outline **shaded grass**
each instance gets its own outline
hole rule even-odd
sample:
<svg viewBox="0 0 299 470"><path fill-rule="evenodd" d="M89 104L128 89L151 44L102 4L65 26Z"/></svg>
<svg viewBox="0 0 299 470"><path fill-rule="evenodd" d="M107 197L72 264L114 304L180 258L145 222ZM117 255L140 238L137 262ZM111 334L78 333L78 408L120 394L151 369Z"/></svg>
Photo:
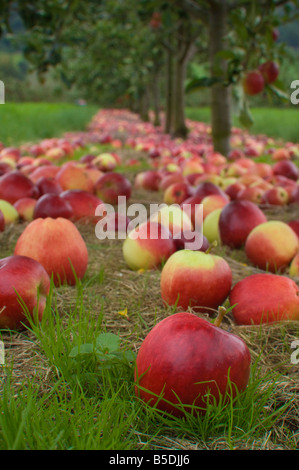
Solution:
<svg viewBox="0 0 299 470"><path fill-rule="evenodd" d="M65 132L70 131L83 130L89 122L98 109L96 106L89 105L85 106L79 106L67 103L6 103L0 107L0 141L7 146L13 146L29 142L34 142L42 139L61 136Z"/></svg>
<svg viewBox="0 0 299 470"><path fill-rule="evenodd" d="M297 143L299 142L298 127L298 110L294 107L280 108L264 107L266 108L259 107L251 108L251 112L254 122L249 131L253 135L263 134L276 139L280 139L285 142L286 141ZM210 108L206 107L200 108L189 108L186 109L186 116L191 119L208 123L211 121ZM233 115L233 125L237 127L241 127L237 117Z"/></svg>

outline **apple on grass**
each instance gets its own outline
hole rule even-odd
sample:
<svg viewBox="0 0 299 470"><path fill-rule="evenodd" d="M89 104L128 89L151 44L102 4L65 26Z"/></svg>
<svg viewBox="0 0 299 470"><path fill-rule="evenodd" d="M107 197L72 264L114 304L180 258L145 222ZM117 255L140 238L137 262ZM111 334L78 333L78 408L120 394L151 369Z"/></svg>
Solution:
<svg viewBox="0 0 299 470"><path fill-rule="evenodd" d="M37 201L34 208L33 217L34 219L51 217L54 218L62 217L68 219L70 219L73 215L73 211L72 207L68 201L64 199L58 194L48 193L40 197Z"/></svg>
<svg viewBox="0 0 299 470"><path fill-rule="evenodd" d="M235 322L240 325L257 325L289 320L299 320L299 289L297 285L293 280L286 276L269 273L257 273L249 276L237 282L232 289L229 297L230 305L233 306L232 312Z"/></svg>
<svg viewBox="0 0 299 470"><path fill-rule="evenodd" d="M21 198L25 197L29 197L36 198L39 194L37 189L34 183L25 175L19 170L15 170L0 176L0 199L4 199L12 204Z"/></svg>
<svg viewBox="0 0 299 470"><path fill-rule="evenodd" d="M203 234L207 239L210 244L215 243L216 241L217 245L221 245L222 244L219 229L219 219L223 208L218 208L208 214L205 218L203 222Z"/></svg>
<svg viewBox="0 0 299 470"><path fill-rule="evenodd" d="M214 194L223 195L225 195L224 191L218 186L211 182L208 181L200 183L195 189L194 192L194 196L200 197L202 201L204 197Z"/></svg>
<svg viewBox="0 0 299 470"><path fill-rule="evenodd" d="M50 278L43 266L31 257L13 255L0 260L0 280L1 284L0 299L0 328L13 330L18 330L28 323L29 319L26 315L32 316L32 320L41 320L45 308L47 296L50 290Z"/></svg>
<svg viewBox="0 0 299 470"><path fill-rule="evenodd" d="M101 217L95 215L96 210L98 206L103 206L104 209L104 203L96 195L84 190L76 189L64 191L59 196L70 205L72 209L72 213L70 218L75 221L87 223L91 222L96 223L100 220Z"/></svg>
<svg viewBox="0 0 299 470"><path fill-rule="evenodd" d="M36 199L27 197L26 197L18 199L14 204L13 203L14 208L18 211L20 219L26 221L32 221L34 217L34 211L37 201Z"/></svg>
<svg viewBox="0 0 299 470"><path fill-rule="evenodd" d="M271 220L258 225L249 234L245 243L245 252L251 263L261 269L271 271L269 272L284 271L297 253L299 249L299 243L298 238L294 231L287 223L277 220Z"/></svg>
<svg viewBox="0 0 299 470"><path fill-rule="evenodd" d="M88 263L88 251L84 240L77 228L72 221L64 218L52 218L48 217L35 219L26 226L16 243L14 254L31 257L43 265L50 277L53 276L53 281L55 286L59 286L63 284L75 285L78 280L82 279L86 271Z"/></svg>
<svg viewBox="0 0 299 470"><path fill-rule="evenodd" d="M167 188L164 192L163 198L163 202L167 204L181 204L188 198L192 195L192 192L191 187L188 183L184 182L182 183L174 183Z"/></svg>
<svg viewBox="0 0 299 470"><path fill-rule="evenodd" d="M187 249L193 250L197 251L197 250L205 252L209 249L210 245L208 240L201 232L197 232L193 230L187 230L177 234L174 236L174 240L176 248L176 250Z"/></svg>
<svg viewBox="0 0 299 470"><path fill-rule="evenodd" d="M136 175L134 183L135 187L135 188L140 189L140 188L151 191L158 191L160 186L161 179L162 177L159 171L153 170L147 170L145 171L140 172Z"/></svg>
<svg viewBox="0 0 299 470"><path fill-rule="evenodd" d="M79 163L75 164L73 161L63 164L62 166L55 176L56 180L59 184L63 190L75 189L79 189L91 192L93 192L94 188L94 184L90 177L86 171L84 166Z"/></svg>
<svg viewBox="0 0 299 470"><path fill-rule="evenodd" d="M275 186L265 191L263 195L261 200L261 204L264 204L282 206L288 204L289 200L289 195L286 189L282 187L278 186Z"/></svg>
<svg viewBox="0 0 299 470"><path fill-rule="evenodd" d="M0 209L0 232L3 232L5 229L5 219L2 211Z"/></svg>
<svg viewBox="0 0 299 470"><path fill-rule="evenodd" d="M131 183L127 177L120 173L114 172L106 172L96 181L95 185L95 193L104 203L108 203L114 205L118 204L118 196L124 196L128 200L130 199L132 192L132 187Z"/></svg>
<svg viewBox="0 0 299 470"><path fill-rule="evenodd" d="M294 181L297 181L299 177L299 170L295 163L289 160L283 160L276 162L273 166L273 174L276 175L281 175L286 177Z"/></svg>
<svg viewBox="0 0 299 470"><path fill-rule="evenodd" d="M180 312L169 316L157 323L144 339L137 354L135 370L135 395L151 406L177 417L184 417L188 412L195 416L205 414L207 407L211 405L217 405L221 399L226 403L245 390L248 384L250 373L251 357L250 352L245 342L238 336L226 331L220 327L222 312L213 324L207 320L189 312Z"/></svg>
<svg viewBox="0 0 299 470"><path fill-rule="evenodd" d="M211 310L216 309L223 303L228 296L232 285L232 272L230 267L224 258L210 253L205 253L200 251L180 250L173 254L166 262L161 273L160 287L162 300L166 305L175 306L184 309L190 307L197 311L211 313Z"/></svg>
<svg viewBox="0 0 299 470"><path fill-rule="evenodd" d="M43 176L44 177L39 178L35 183L38 190L40 196L51 193L54 194L59 194L63 191L62 188L59 183L55 178Z"/></svg>
<svg viewBox="0 0 299 470"><path fill-rule="evenodd" d="M250 201L246 200L236 200L230 202L223 208L219 217L218 227L220 238L222 243L233 248L240 248L245 242L250 232L258 225L267 221L266 217L262 210L257 205Z"/></svg>
<svg viewBox="0 0 299 470"><path fill-rule="evenodd" d="M229 202L229 197L225 195L221 195L213 194L203 198L201 203L203 206L203 220L212 212L217 209L222 208L224 208ZM196 210L195 212L195 221L196 219Z"/></svg>
<svg viewBox="0 0 299 470"><path fill-rule="evenodd" d="M288 223L288 224L294 231L297 235L299 239L299 219L293 219L295 220L290 220Z"/></svg>
<svg viewBox="0 0 299 470"><path fill-rule="evenodd" d="M5 225L17 222L19 219L19 214L17 210L14 206L14 205L5 200L0 200L0 209L4 217L5 223Z"/></svg>
<svg viewBox="0 0 299 470"><path fill-rule="evenodd" d="M164 262L177 250L172 236L169 230L161 224L148 220L129 232L123 244L123 256L126 263L130 269L135 270L144 269L148 270L157 268Z"/></svg>

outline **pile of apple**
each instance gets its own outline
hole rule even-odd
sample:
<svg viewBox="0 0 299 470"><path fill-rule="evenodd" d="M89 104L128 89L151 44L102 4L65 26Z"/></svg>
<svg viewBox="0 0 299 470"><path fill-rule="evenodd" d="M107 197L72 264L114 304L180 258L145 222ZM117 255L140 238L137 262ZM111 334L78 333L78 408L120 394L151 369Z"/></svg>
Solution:
<svg viewBox="0 0 299 470"><path fill-rule="evenodd" d="M299 273L299 220L283 221L267 219L264 208L296 204L299 199L298 179L299 175L295 160L299 155L299 146L291 142L282 146L266 136L253 137L238 129L233 129L231 141L232 151L227 158L213 150L210 126L189 121L190 133L187 140L172 139L150 123L141 123L137 116L125 110L101 110L92 120L86 132L69 133L60 139L46 139L38 144L0 149L0 231L20 220L24 221L24 228L16 243L14 253L0 261L1 290L0 295L0 328L18 329L28 320L24 312L24 304L31 318L42 319L52 278L55 286L73 285L84 276L88 265L88 252L77 221L96 225L109 205L117 205L119 195L129 201L133 191L143 190L152 192L165 205L128 233L122 247L124 260L132 270L161 269L160 280L161 299L165 305L177 307L181 312L169 317L157 324L145 339L138 353L136 367L136 394L159 409L179 415L198 407L204 412L208 403L246 389L250 373L250 354L247 346L240 338L220 328L225 301L232 306L232 316L237 325L247 325L299 319L299 289L294 279ZM215 243L245 252L249 262L260 270L234 284L232 270L227 259L212 252ZM141 152L150 169L137 172L133 185L120 169L120 165L131 165L133 161L123 162L118 148L126 148ZM111 151L85 153L80 159L74 158L75 150L99 143L111 146ZM189 245L198 235L201 242L196 249L188 249ZM261 163L255 157L269 155L270 163ZM188 308L211 317L205 320L190 312Z"/></svg>

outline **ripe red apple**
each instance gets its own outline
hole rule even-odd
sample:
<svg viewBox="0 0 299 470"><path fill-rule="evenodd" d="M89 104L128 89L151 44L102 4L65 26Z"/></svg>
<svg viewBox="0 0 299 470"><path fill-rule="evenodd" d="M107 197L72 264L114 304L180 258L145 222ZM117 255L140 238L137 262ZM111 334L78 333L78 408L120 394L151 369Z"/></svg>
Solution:
<svg viewBox="0 0 299 470"><path fill-rule="evenodd" d="M192 192L191 187L188 183L182 182L184 183L174 183L167 188L164 192L163 198L163 202L167 204L181 204L188 198L192 195Z"/></svg>
<svg viewBox="0 0 299 470"><path fill-rule="evenodd" d="M275 82L278 77L279 73L279 67L277 63L271 60L269 60L259 66L259 70L261 73L263 77L266 84L269 84Z"/></svg>
<svg viewBox="0 0 299 470"><path fill-rule="evenodd" d="M19 170L14 170L5 174L0 177L0 199L4 199L12 204L21 198L26 197L30 197L34 198L38 197L38 191L34 183L25 175Z"/></svg>
<svg viewBox="0 0 299 470"><path fill-rule="evenodd" d="M207 312L209 313L211 309L217 309L224 301L227 297L230 291L232 282L232 272L228 263L221 257L199 251L183 250L178 250L166 262L162 270L160 286L162 299L165 304L170 305L176 305L184 310L191 306L195 310Z"/></svg>
<svg viewBox="0 0 299 470"><path fill-rule="evenodd" d="M95 186L95 193L104 203L108 203L113 205L117 204L119 195L126 197L127 201L130 199L132 191L132 187L131 183L127 177L120 173L112 172L106 172L96 181Z"/></svg>
<svg viewBox="0 0 299 470"><path fill-rule="evenodd" d="M299 239L299 219L294 219L296 220L290 220L288 223L288 224L294 231L297 235Z"/></svg>
<svg viewBox="0 0 299 470"><path fill-rule="evenodd" d="M162 178L160 172L155 170L148 170L140 172L136 175L135 180L135 186L137 189L141 188L147 190L154 191L158 191L160 186L161 178Z"/></svg>
<svg viewBox="0 0 299 470"><path fill-rule="evenodd" d="M168 229L161 224L149 220L141 224L137 227L129 232L123 244L123 256L125 261L130 268L134 270L145 269L152 269L156 268L169 258L169 256L176 251L176 247L172 235Z"/></svg>
<svg viewBox="0 0 299 470"><path fill-rule="evenodd" d="M72 213L70 217L73 221L90 222L97 223L100 219L100 217L95 215L96 208L99 206L104 204L96 195L84 190L76 189L64 191L59 196L70 205L72 209Z"/></svg>
<svg viewBox="0 0 299 470"><path fill-rule="evenodd" d="M237 194L242 190L245 189L245 185L237 181L227 186L224 190L224 191L228 196L231 199L229 200L234 200L237 198Z"/></svg>
<svg viewBox="0 0 299 470"><path fill-rule="evenodd" d="M254 228L249 234L246 240L245 247L245 251L248 258L253 264L261 269L267 270L271 272L275 272L279 270L284 271L298 251L299 247L298 237L287 223L277 220L272 220L261 224Z"/></svg>
<svg viewBox="0 0 299 470"><path fill-rule="evenodd" d="M251 357L248 347L241 338L220 328L218 323L214 325L207 320L188 312L180 312L167 317L155 325L143 341L137 355L135 373L135 392L137 397L160 410L181 417L188 412L194 414L204 414L209 403L217 403L222 396L225 402L235 396L237 389L240 393L245 390L249 381Z"/></svg>
<svg viewBox="0 0 299 470"><path fill-rule="evenodd" d="M156 212L155 212L150 216L150 220L155 222L160 223L164 226L171 232L172 236L179 234L183 231L187 230L191 230L194 228L191 219L191 215L189 216L187 209L183 210L180 206L174 204L170 205L165 205Z"/></svg>
<svg viewBox="0 0 299 470"><path fill-rule="evenodd" d="M0 260L0 280L1 284L0 297L0 328L11 329L20 329L23 327L22 323L26 325L28 322L22 303L26 306L26 312L34 319L41 320L46 304L46 299L50 289L50 278L42 265L32 258L24 256L10 256Z"/></svg>
<svg viewBox="0 0 299 470"><path fill-rule="evenodd" d="M160 183L159 188L160 189L164 191L169 186L175 183L181 183L185 181L185 180L181 172L175 172L169 174L169 173L165 175L161 175L161 179Z"/></svg>
<svg viewBox="0 0 299 470"><path fill-rule="evenodd" d="M247 200L236 200L228 203L221 211L218 224L220 237L223 244L235 248L240 248L245 242L250 232L258 225L267 221L266 216L258 206L252 202Z"/></svg>
<svg viewBox="0 0 299 470"><path fill-rule="evenodd" d="M0 232L3 232L5 229L5 220L4 215L1 209L0 211Z"/></svg>
<svg viewBox="0 0 299 470"><path fill-rule="evenodd" d="M259 70L253 70L248 72L247 72L244 77L242 82L243 88L246 94L251 95L255 95L260 93L264 88L265 84L263 76Z"/></svg>
<svg viewBox="0 0 299 470"><path fill-rule="evenodd" d="M203 220L212 212L217 209L223 208L228 204L229 200L229 199L227 195L210 194L212 195L207 196L202 199L201 203L203 206ZM196 218L196 209L195 211L195 220Z"/></svg>
<svg viewBox="0 0 299 470"><path fill-rule="evenodd" d="M201 201L204 197L214 194L222 195L224 194L225 195L224 191L218 186L215 184L211 182L207 181L208 182L203 182L199 184L199 185L196 189L195 187L194 196L201 197Z"/></svg>
<svg viewBox="0 0 299 470"><path fill-rule="evenodd" d="M257 204L261 204L263 196L265 190L258 186L248 186L244 188L246 189L242 189L237 193L236 200L247 200Z"/></svg>
<svg viewBox="0 0 299 470"><path fill-rule="evenodd" d="M19 216L21 220L30 221L32 221L34 216L34 211L37 201L36 199L27 197L29 198L24 197L24 198L19 199L13 204L14 208L18 211Z"/></svg>
<svg viewBox="0 0 299 470"><path fill-rule="evenodd" d="M293 280L285 276L269 273L259 273L250 275L236 283L232 289L229 298L231 306L235 305L232 312L235 322L240 325L262 324L286 320L299 320L299 288Z"/></svg>
<svg viewBox="0 0 299 470"><path fill-rule="evenodd" d="M273 174L276 175L281 175L292 180L297 181L299 177L299 170L295 163L289 160L283 160L276 162L273 167Z"/></svg>
<svg viewBox="0 0 299 470"><path fill-rule="evenodd" d="M57 181L63 190L75 189L79 189L91 192L93 192L94 188L94 184L86 171L84 166L81 167L79 163L77 164L71 161L64 164L57 173L55 177Z"/></svg>
<svg viewBox="0 0 299 470"><path fill-rule="evenodd" d="M69 219L73 216L73 211L72 207L69 202L62 198L56 194L49 193L45 194L38 199L36 204L34 208L33 219L41 218L45 218L49 217L56 218L61 217Z"/></svg>
<svg viewBox="0 0 299 470"><path fill-rule="evenodd" d="M49 193L58 195L59 194L63 191L62 188L56 179L52 177L48 177L44 176L37 180L35 184L39 192L40 196L44 195L45 194L49 194Z"/></svg>
<svg viewBox="0 0 299 470"><path fill-rule="evenodd" d="M15 255L29 256L42 264L49 275L53 277L53 282L57 287L65 283L71 285L75 285L78 279L82 279L86 271L88 263L88 251L84 240L74 223L67 219L59 217L55 219L48 217L35 219L27 225L17 241L14 252Z"/></svg>
<svg viewBox="0 0 299 470"><path fill-rule="evenodd" d="M265 191L262 197L261 204L265 204L282 206L288 204L289 200L289 195L286 189L282 187L278 186L275 186Z"/></svg>
<svg viewBox="0 0 299 470"><path fill-rule="evenodd" d="M29 177L33 183L36 183L40 178L44 177L51 178L55 178L56 174L60 171L60 167L52 164L48 165L45 165L39 166L31 172Z"/></svg>

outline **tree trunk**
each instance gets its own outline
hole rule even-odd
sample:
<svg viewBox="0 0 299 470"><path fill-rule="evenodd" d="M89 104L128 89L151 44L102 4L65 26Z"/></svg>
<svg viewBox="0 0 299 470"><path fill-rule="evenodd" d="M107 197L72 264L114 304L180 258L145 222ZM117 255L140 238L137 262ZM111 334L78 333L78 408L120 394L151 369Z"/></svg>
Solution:
<svg viewBox="0 0 299 470"><path fill-rule="evenodd" d="M171 49L167 49L166 52L166 89L165 96L166 94L165 115L165 121L164 130L166 134L169 134L171 130L172 108L173 100L173 53Z"/></svg>
<svg viewBox="0 0 299 470"><path fill-rule="evenodd" d="M195 52L195 48L194 39L189 37L188 25L183 24L179 32L178 37L177 51L175 65L174 88L172 110L171 133L174 137L186 138L188 133L188 129L185 122L185 82L187 66L192 56Z"/></svg>
<svg viewBox="0 0 299 470"><path fill-rule="evenodd" d="M159 83L159 79L160 71L157 69L154 74L153 78L152 89L153 100L154 116L154 126L159 126L160 124L160 96Z"/></svg>
<svg viewBox="0 0 299 470"><path fill-rule="evenodd" d="M230 150L231 120L231 91L230 87L223 84L227 79L226 73L227 71L227 64L225 60L220 58L217 54L226 48L225 39L227 31L227 0L216 0L211 2L209 24L210 59L211 67L211 77L220 79L222 83L216 83L211 88L211 122L214 150L219 152L227 157Z"/></svg>

